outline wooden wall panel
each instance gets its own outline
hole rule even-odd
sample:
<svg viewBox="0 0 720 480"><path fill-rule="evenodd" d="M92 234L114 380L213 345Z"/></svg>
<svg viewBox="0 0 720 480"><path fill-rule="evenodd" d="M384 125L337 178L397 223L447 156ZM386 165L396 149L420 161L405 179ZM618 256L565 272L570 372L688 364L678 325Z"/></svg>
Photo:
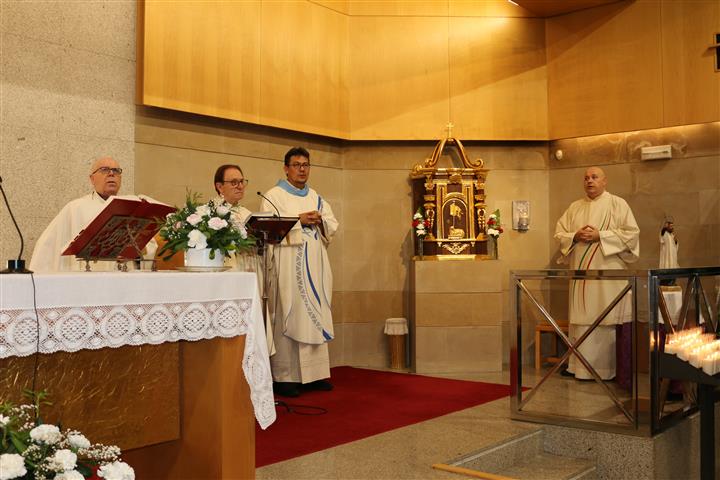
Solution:
<svg viewBox="0 0 720 480"><path fill-rule="evenodd" d="M562 138L661 127L662 123L662 79L660 26L661 22L661 1L641 0L631 4L619 3L547 19L547 55L550 138Z"/></svg>
<svg viewBox="0 0 720 480"><path fill-rule="evenodd" d="M662 2L662 40L664 125L669 126L709 122L720 120L720 72L715 71L713 50L707 48L713 41L714 32L720 33L720 4L715 0L698 0L679 2Z"/></svg>
<svg viewBox="0 0 720 480"><path fill-rule="evenodd" d="M377 0L349 0L349 14L353 16L436 16L446 17L448 11L448 5L447 1L430 0L403 0L399 1Z"/></svg>
<svg viewBox="0 0 720 480"><path fill-rule="evenodd" d="M545 65L545 25L542 19L468 17L451 19L450 44L450 86L451 118L456 128L454 132L462 139L548 139L547 112L547 77Z"/></svg>
<svg viewBox="0 0 720 480"><path fill-rule="evenodd" d="M348 57L347 52L348 17L328 8L308 2L285 1L281 2L264 2L262 7L261 100L261 124L343 138L349 135L347 76Z"/></svg>
<svg viewBox="0 0 720 480"><path fill-rule="evenodd" d="M349 0L310 0L311 2L316 4L336 11L345 15L349 14Z"/></svg>
<svg viewBox="0 0 720 480"><path fill-rule="evenodd" d="M448 19L444 17L350 17L350 73L349 77L351 138L361 140L392 139L434 139L443 135L445 125L448 121Z"/></svg>
<svg viewBox="0 0 720 480"><path fill-rule="evenodd" d="M260 1L220 2L173 0L147 0L145 4L144 47L145 52L143 104L251 122L259 122L260 59L258 46L260 42Z"/></svg>

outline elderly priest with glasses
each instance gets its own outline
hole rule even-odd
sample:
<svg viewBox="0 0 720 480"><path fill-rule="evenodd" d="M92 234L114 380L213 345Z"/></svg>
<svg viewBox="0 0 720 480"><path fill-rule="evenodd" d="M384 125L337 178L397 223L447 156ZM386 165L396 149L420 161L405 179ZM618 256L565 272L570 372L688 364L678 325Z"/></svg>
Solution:
<svg viewBox="0 0 720 480"><path fill-rule="evenodd" d="M90 193L80 198L70 201L51 222L41 235L36 243L30 265L30 269L37 273L43 273L63 271L77 271L81 269L80 262L76 261L75 256L61 256L62 252L84 227L92 221L104 208L108 199L117 195L121 187L123 170L115 159L108 157L103 157L96 160L91 166L89 179L93 189ZM100 262L93 266L93 270L116 270L116 265L111 262ZM146 247L146 258L153 258L157 247L155 240L151 240ZM144 198L131 195L120 197L133 199Z"/></svg>

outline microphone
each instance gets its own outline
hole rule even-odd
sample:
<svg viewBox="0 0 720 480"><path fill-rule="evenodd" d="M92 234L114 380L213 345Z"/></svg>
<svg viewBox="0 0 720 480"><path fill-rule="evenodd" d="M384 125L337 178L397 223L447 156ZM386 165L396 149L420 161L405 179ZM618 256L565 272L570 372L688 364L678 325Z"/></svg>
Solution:
<svg viewBox="0 0 720 480"><path fill-rule="evenodd" d="M281 216L278 209L272 201L271 201L264 195L259 191L257 192L256 192L258 196L262 197L264 199L269 203L270 203L277 213L277 217L280 218Z"/></svg>
<svg viewBox="0 0 720 480"><path fill-rule="evenodd" d="M6 195L2 185L2 177L0 177L0 191L4 200L4 202L20 238L20 251L17 260L8 260L8 268L4 270L0 271L0 274L8 274L13 273L28 274L33 272L25 268L25 261L21 259L24 248L24 240L20 229L12 212Z"/></svg>

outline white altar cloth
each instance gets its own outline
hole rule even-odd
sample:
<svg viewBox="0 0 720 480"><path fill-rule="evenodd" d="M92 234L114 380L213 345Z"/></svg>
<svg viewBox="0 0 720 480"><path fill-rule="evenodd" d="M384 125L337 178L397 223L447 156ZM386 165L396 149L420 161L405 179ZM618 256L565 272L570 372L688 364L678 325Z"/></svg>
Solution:
<svg viewBox="0 0 720 480"><path fill-rule="evenodd" d="M242 272L202 273L163 272L85 272L29 275L0 275L0 358L32 355L38 350L37 322L35 314L32 281L34 277L36 289L35 300L40 322L39 352L43 353L72 352L84 349L116 348L125 345L158 344L171 341L186 340L193 341L218 337L246 336L242 368L249 386L256 419L263 429L272 424L276 417L272 387L272 380L262 315L262 310L255 273Z"/></svg>

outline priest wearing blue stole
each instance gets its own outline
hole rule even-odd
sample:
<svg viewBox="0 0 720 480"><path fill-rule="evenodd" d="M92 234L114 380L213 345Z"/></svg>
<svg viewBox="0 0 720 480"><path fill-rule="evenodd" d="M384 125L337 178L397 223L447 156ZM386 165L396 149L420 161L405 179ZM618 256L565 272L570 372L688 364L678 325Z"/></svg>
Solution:
<svg viewBox="0 0 720 480"><path fill-rule="evenodd" d="M263 199L261 211L274 211L277 207L281 216L297 216L301 218L281 243L273 248L273 267L277 276L276 292L273 311L273 336L276 353L271 358L275 392L280 395L294 397L299 395L302 390L331 390L328 344L334 337L331 309L333 280L326 248L337 230L339 225L328 202L307 184L311 168L309 151L301 147L294 147L285 154L284 165L286 179L281 180L265 194L269 202Z"/></svg>

